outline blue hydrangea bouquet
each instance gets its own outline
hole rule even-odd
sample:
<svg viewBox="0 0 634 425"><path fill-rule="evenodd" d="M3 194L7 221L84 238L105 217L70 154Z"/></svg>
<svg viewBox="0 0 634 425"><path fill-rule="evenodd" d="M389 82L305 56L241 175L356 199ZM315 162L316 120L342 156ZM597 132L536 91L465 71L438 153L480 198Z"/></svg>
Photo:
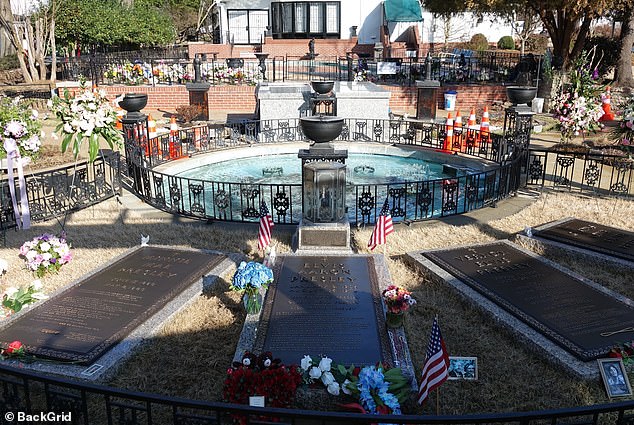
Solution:
<svg viewBox="0 0 634 425"><path fill-rule="evenodd" d="M269 284L273 281L273 274L271 269L258 262L246 262L242 261L233 277L230 287L232 290L245 293L244 302L248 314L258 314L262 306L262 297L260 293L260 288L267 288Z"/></svg>

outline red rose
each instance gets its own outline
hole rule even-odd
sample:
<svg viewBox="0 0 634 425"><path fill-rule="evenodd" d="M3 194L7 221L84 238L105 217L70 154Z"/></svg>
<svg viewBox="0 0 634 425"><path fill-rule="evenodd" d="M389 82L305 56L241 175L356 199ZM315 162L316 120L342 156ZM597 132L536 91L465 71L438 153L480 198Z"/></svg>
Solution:
<svg viewBox="0 0 634 425"><path fill-rule="evenodd" d="M5 351L6 354L9 355L19 354L24 351L23 344L19 341L17 340L10 343Z"/></svg>
<svg viewBox="0 0 634 425"><path fill-rule="evenodd" d="M622 354L619 352L615 350L613 350L609 352L608 356L612 358L622 358Z"/></svg>

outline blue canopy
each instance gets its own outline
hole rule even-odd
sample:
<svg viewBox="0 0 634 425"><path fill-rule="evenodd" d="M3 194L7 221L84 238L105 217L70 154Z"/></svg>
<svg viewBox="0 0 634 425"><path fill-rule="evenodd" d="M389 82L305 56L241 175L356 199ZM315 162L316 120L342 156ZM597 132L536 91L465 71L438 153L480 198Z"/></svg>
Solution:
<svg viewBox="0 0 634 425"><path fill-rule="evenodd" d="M390 22L415 22L422 21L422 13L420 4L418 0L384 0L385 21Z"/></svg>

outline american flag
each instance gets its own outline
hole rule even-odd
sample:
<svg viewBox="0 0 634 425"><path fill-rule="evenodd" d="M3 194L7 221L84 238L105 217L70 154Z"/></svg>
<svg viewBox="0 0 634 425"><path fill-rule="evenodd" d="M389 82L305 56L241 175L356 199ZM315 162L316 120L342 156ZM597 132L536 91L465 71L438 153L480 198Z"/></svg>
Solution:
<svg viewBox="0 0 634 425"><path fill-rule="evenodd" d="M386 243L386 237L394 231L392 220L392 218L389 211L388 198L386 198L369 241L368 246L373 251L378 245Z"/></svg>
<svg viewBox="0 0 634 425"><path fill-rule="evenodd" d="M442 384L448 378L449 357L444 343L436 317L433 322L431 333L426 353L426 361L422 373L422 378L418 394L418 403L422 404L428 396L430 392Z"/></svg>
<svg viewBox="0 0 634 425"><path fill-rule="evenodd" d="M261 202L260 211L259 229L258 238L258 249L263 250L270 244L271 238L271 228L275 225L269 213L266 203L263 201Z"/></svg>

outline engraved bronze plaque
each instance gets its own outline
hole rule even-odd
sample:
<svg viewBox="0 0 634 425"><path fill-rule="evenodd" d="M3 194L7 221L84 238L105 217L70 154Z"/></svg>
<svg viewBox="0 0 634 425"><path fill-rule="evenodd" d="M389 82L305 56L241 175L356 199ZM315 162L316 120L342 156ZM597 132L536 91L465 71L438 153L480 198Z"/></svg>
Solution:
<svg viewBox="0 0 634 425"><path fill-rule="evenodd" d="M257 339L254 348L256 352L270 351L287 364L298 364L304 355L330 357L334 362L349 365L372 365L379 361L393 362L387 339L380 296L372 256L284 256L276 265L274 283L270 286L265 302Z"/></svg>
<svg viewBox="0 0 634 425"><path fill-rule="evenodd" d="M71 361L81 364L90 364L175 297L199 279L222 260L224 256L200 252L154 247L143 247L91 275L51 299L37 305L0 331L0 345L5 348L11 341L20 340L26 347L28 353L61 361Z"/></svg>
<svg viewBox="0 0 634 425"><path fill-rule="evenodd" d="M199 91L189 90L189 104L193 106L198 106L200 109L200 114L194 119L201 120L209 120L208 91Z"/></svg>
<svg viewBox="0 0 634 425"><path fill-rule="evenodd" d="M309 229L305 228L301 230L302 234L302 245L311 246L323 246L344 247L348 247L347 234L346 229L339 230Z"/></svg>
<svg viewBox="0 0 634 425"><path fill-rule="evenodd" d="M609 255L629 261L634 261L634 232L624 230L578 219L571 219L571 220L555 225L543 230L534 232L536 236L593 251Z"/></svg>
<svg viewBox="0 0 634 425"><path fill-rule="evenodd" d="M618 343L634 339L634 307L508 244L499 242L483 245L427 252L422 254L459 278L464 282L555 341L582 360L587 361L605 355Z"/></svg>
<svg viewBox="0 0 634 425"><path fill-rule="evenodd" d="M437 106L436 101L436 97L438 89L437 87L431 87L423 88L419 87L417 91L417 106L416 119L435 119Z"/></svg>

